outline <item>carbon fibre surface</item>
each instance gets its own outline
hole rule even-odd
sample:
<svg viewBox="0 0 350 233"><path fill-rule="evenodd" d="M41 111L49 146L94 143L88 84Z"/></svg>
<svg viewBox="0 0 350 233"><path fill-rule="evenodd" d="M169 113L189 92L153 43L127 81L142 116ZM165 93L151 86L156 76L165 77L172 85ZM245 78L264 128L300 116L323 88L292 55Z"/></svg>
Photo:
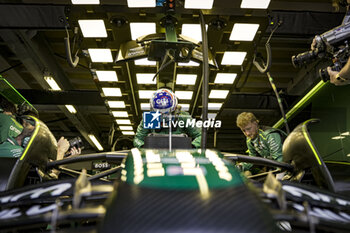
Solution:
<svg viewBox="0 0 350 233"><path fill-rule="evenodd" d="M279 232L271 216L268 211L259 200L258 197L244 186L239 187L214 190L210 190L210 195L208 199L203 199L198 191L189 190L183 191L176 190L176 191L147 188L121 183L117 191L111 201L103 224L100 228L100 232L106 233L113 232L152 232L154 233L163 232L245 232L250 233L257 232L261 233L266 232Z"/></svg>

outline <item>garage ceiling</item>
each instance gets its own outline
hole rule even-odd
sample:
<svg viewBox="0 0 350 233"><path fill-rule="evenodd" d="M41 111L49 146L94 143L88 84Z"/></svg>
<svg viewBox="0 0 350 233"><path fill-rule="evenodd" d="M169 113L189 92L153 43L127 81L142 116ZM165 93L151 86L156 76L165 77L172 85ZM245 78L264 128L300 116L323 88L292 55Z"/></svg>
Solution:
<svg viewBox="0 0 350 233"><path fill-rule="evenodd" d="M130 148L133 136L123 134L115 119L129 119L134 133L142 117L141 104L149 102L139 96L141 90L156 90L156 84L140 84L137 78L139 74L155 74L161 64L139 65L132 60L125 62L114 62L122 45L132 40L130 28L131 23L152 22L156 24L156 33L164 33L165 29L161 23L166 15L164 7L146 8L129 8L126 0L100 0L100 5L73 5L70 0L37 0L7 1L1 0L0 5L0 74L5 78L30 102L39 110L40 117L49 127L56 137L64 136L70 138L81 135L85 141L86 152L97 151L87 134L94 134L102 145L105 151ZM329 0L305 0L301 1L271 0L268 9L250 9L240 8L241 0L214 0L213 9L202 10L207 25L208 47L217 64L217 68L210 67L209 92L213 90L228 90L228 94L224 99L210 98L208 103L218 103L223 105L213 109L209 109L209 113L216 114L216 119L222 120L223 124L216 132L216 148L224 151L242 152L246 149L243 135L235 125L236 115L243 111L253 111L264 125L274 125L281 117L279 108L266 74L261 74L252 63L254 54L266 58L265 44L276 24L280 22L281 26L275 31L270 41L272 52L272 63L270 72L279 91L286 111L311 88L319 81L317 74L318 68L327 66L327 61L318 61L299 69L292 67L291 56L308 50L313 37L341 24L345 8L336 13ZM179 99L195 118L200 118L202 109L201 98L202 66L198 63L194 62L192 67L181 64L171 65L160 73L160 77L175 81L174 91L192 91L191 99ZM175 20L176 35L184 34L189 37L194 37L192 31L187 35L181 30L184 24L199 24L199 9L184 9L184 0L177 0L175 11L171 15ZM87 38L82 35L78 20L103 20L108 37L98 38ZM235 23L260 24L253 41L242 41L230 40L230 35ZM247 52L242 65L223 65L222 60L226 51L234 51ZM113 60L109 62L92 62L90 48L110 49ZM68 31L73 60L75 54L80 58L78 65L74 68L68 65L64 40ZM236 73L234 81L227 84L214 83L218 73ZM117 81L99 81L96 71L116 71ZM191 85L176 84L178 74L194 75L195 79ZM103 94L103 88L120 88L121 96L108 97ZM43 77L51 76L60 87L60 91L52 91ZM119 109L111 108L106 101L124 101L126 108ZM214 147L214 131L210 129L208 137L208 147ZM127 111L127 117L114 117L112 111ZM64 105L73 105L77 112L72 115Z"/></svg>

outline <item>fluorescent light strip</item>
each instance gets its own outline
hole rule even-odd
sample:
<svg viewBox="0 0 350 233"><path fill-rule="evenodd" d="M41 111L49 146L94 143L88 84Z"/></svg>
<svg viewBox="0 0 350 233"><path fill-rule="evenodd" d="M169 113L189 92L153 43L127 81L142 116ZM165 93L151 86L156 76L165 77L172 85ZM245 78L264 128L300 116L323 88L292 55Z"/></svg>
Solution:
<svg viewBox="0 0 350 233"><path fill-rule="evenodd" d="M128 117L128 112L124 111L112 111L113 116L116 117Z"/></svg>
<svg viewBox="0 0 350 233"><path fill-rule="evenodd" d="M245 52L231 52L225 51L223 57L221 64L224 65L242 65L243 62L245 58L247 53Z"/></svg>
<svg viewBox="0 0 350 233"><path fill-rule="evenodd" d="M107 97L121 97L122 95L121 90L122 89L118 88L102 87L103 94Z"/></svg>
<svg viewBox="0 0 350 233"><path fill-rule="evenodd" d="M125 135L134 135L136 134L132 131L122 131L122 134Z"/></svg>
<svg viewBox="0 0 350 233"><path fill-rule="evenodd" d="M237 75L236 73L217 73L214 83L219 84L233 84L234 81Z"/></svg>
<svg viewBox="0 0 350 233"><path fill-rule="evenodd" d="M221 106L222 108L222 103L208 103L208 110L220 110Z"/></svg>
<svg viewBox="0 0 350 233"><path fill-rule="evenodd" d="M183 24L181 34L185 36L189 37L196 40L197 41L202 41L202 39L201 28L199 24ZM208 24L207 26L206 24L206 32L207 30Z"/></svg>
<svg viewBox="0 0 350 233"><path fill-rule="evenodd" d="M96 5L100 4L100 0L72 0L72 2L71 0L72 4L79 5L84 5L82 4L87 5Z"/></svg>
<svg viewBox="0 0 350 233"><path fill-rule="evenodd" d="M105 38L107 37L107 33L105 25L103 20L78 20L79 25L83 35L86 38Z"/></svg>
<svg viewBox="0 0 350 233"><path fill-rule="evenodd" d="M183 62L179 62L178 65L179 66L199 66L200 64L196 62L190 60L188 63Z"/></svg>
<svg viewBox="0 0 350 233"><path fill-rule="evenodd" d="M77 112L74 106L72 105L65 105L65 106L70 113L74 114L78 113Z"/></svg>
<svg viewBox="0 0 350 233"><path fill-rule="evenodd" d="M228 96L226 95L230 92L227 90L211 90L210 95L209 93L209 98L214 99L224 99Z"/></svg>
<svg viewBox="0 0 350 233"><path fill-rule="evenodd" d="M260 9L267 9L269 5L270 1L271 0L242 0L241 5L240 7L243 8Z"/></svg>
<svg viewBox="0 0 350 233"><path fill-rule="evenodd" d="M140 84L156 84L156 77L152 82L152 78L153 79L155 74L141 73L137 73L136 75L137 83Z"/></svg>
<svg viewBox="0 0 350 233"><path fill-rule="evenodd" d="M130 23L130 27L132 40L135 40L141 36L148 35L148 34L152 34L156 33L156 24L154 23Z"/></svg>
<svg viewBox="0 0 350 233"><path fill-rule="evenodd" d="M130 8L147 8L156 7L156 0L127 0L128 6Z"/></svg>
<svg viewBox="0 0 350 233"><path fill-rule="evenodd" d="M208 113L208 119L215 119L217 115L217 113ZM203 115L201 115L201 119L203 119Z"/></svg>
<svg viewBox="0 0 350 233"><path fill-rule="evenodd" d="M131 125L131 124L130 120L126 119L116 119L117 124L120 125Z"/></svg>
<svg viewBox="0 0 350 233"><path fill-rule="evenodd" d="M139 90L139 98L142 99L150 99L155 91L153 90Z"/></svg>
<svg viewBox="0 0 350 233"><path fill-rule="evenodd" d="M185 3L184 8L189 9L212 9L213 4L214 0L185 0Z"/></svg>
<svg viewBox="0 0 350 233"><path fill-rule="evenodd" d="M125 131L123 130L128 131L132 131L133 129L133 127L131 126L119 126L119 129Z"/></svg>
<svg viewBox="0 0 350 233"><path fill-rule="evenodd" d="M175 94L176 97L180 99L188 100L192 99L193 91L176 91Z"/></svg>
<svg viewBox="0 0 350 233"><path fill-rule="evenodd" d="M57 91L61 90L61 89L56 82L53 77L49 76L45 76L44 78L46 82L47 82L51 89Z"/></svg>
<svg viewBox="0 0 350 233"><path fill-rule="evenodd" d="M234 24L234 25L229 39L235 41L253 41L254 38L259 27L259 24L238 23L237 23Z"/></svg>
<svg viewBox="0 0 350 233"><path fill-rule="evenodd" d="M141 103L141 110L150 110L150 103Z"/></svg>
<svg viewBox="0 0 350 233"><path fill-rule="evenodd" d="M96 73L96 75L99 81L102 82L111 82L116 81L114 82L118 81L118 79L117 75L115 71L107 71L97 70Z"/></svg>
<svg viewBox="0 0 350 233"><path fill-rule="evenodd" d="M88 136L92 141L99 151L102 151L103 149L103 148L99 142L93 134L89 134Z"/></svg>
<svg viewBox="0 0 350 233"><path fill-rule="evenodd" d="M90 56L92 62L113 62L112 54L110 49L103 49L95 48L91 48L89 49L88 49Z"/></svg>
<svg viewBox="0 0 350 233"><path fill-rule="evenodd" d="M190 107L190 104L179 104L181 107L181 111L188 111Z"/></svg>
<svg viewBox="0 0 350 233"><path fill-rule="evenodd" d="M134 60L135 65L150 66L156 66L156 61L150 61L146 58L144 58L140 59Z"/></svg>
<svg viewBox="0 0 350 233"><path fill-rule="evenodd" d="M123 101L107 101L107 105L108 104L110 108L125 108L126 106L125 107L125 102Z"/></svg>
<svg viewBox="0 0 350 233"><path fill-rule="evenodd" d="M176 83L176 84L181 85L194 85L196 82L197 75L187 74L177 74Z"/></svg>

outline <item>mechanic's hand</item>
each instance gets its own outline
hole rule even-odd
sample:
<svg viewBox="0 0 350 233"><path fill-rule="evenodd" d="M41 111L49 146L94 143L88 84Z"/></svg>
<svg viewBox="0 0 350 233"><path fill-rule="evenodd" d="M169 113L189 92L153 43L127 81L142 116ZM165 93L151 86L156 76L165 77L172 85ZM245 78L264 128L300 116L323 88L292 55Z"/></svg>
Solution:
<svg viewBox="0 0 350 233"><path fill-rule="evenodd" d="M316 39L314 38L311 44L311 50L315 50L316 49L315 45L316 47Z"/></svg>
<svg viewBox="0 0 350 233"><path fill-rule="evenodd" d="M69 148L70 145L69 144L68 140L63 137L62 137L58 140L57 145L57 157L56 159L58 160L63 159L65 153Z"/></svg>
<svg viewBox="0 0 350 233"><path fill-rule="evenodd" d="M81 154L81 148L72 147L69 151L71 157L73 155L77 155Z"/></svg>
<svg viewBox="0 0 350 233"><path fill-rule="evenodd" d="M327 71L330 77L330 82L335 85L337 86L341 86L349 84L350 80L337 79L336 76L339 72L338 71L334 71L330 68L332 67L327 67Z"/></svg>

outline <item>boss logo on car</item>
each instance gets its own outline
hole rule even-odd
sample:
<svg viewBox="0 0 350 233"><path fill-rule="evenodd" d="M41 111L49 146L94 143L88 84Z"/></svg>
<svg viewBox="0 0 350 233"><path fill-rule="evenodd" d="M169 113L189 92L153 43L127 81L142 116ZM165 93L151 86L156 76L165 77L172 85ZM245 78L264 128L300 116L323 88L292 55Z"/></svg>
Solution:
<svg viewBox="0 0 350 233"><path fill-rule="evenodd" d="M103 163L94 163L93 165L94 169L107 169L111 167L111 165L109 163L105 162Z"/></svg>

